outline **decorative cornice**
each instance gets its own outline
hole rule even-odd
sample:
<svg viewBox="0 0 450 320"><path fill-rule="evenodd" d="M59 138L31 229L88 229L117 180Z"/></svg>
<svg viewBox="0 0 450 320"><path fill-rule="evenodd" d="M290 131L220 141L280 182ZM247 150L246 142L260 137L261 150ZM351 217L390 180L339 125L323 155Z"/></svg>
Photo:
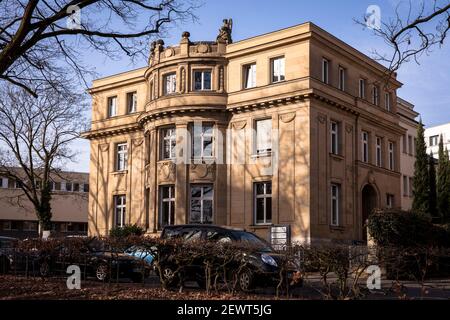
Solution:
<svg viewBox="0 0 450 320"><path fill-rule="evenodd" d="M87 139L94 139L109 136L119 135L132 132L139 131L142 127L138 124L133 124L132 126L116 128L102 129L90 131L85 132L81 134L81 137Z"/></svg>

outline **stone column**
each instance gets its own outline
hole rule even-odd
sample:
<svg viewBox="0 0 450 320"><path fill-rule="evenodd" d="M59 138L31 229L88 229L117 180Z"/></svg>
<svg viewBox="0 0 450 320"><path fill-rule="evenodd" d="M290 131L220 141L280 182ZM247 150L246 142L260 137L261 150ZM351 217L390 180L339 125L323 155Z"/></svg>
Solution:
<svg viewBox="0 0 450 320"><path fill-rule="evenodd" d="M184 122L181 123L176 123L176 170L175 195L175 224L184 224L189 221L188 216L190 206L189 199L189 193L188 161L189 150L190 142L189 144L188 123Z"/></svg>

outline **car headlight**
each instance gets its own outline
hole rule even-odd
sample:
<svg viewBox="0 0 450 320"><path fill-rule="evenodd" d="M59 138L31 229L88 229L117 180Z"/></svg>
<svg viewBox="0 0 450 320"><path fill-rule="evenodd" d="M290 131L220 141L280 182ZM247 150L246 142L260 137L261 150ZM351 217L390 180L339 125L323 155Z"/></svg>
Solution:
<svg viewBox="0 0 450 320"><path fill-rule="evenodd" d="M277 267L278 266L276 261L271 256L267 254L262 254L261 257L262 261L266 264L271 265L275 267Z"/></svg>

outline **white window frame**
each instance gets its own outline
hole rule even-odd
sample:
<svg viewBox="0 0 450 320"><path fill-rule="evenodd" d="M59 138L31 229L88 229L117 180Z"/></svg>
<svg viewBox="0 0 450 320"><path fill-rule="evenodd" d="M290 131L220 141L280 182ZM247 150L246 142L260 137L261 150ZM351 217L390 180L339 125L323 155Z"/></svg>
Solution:
<svg viewBox="0 0 450 320"><path fill-rule="evenodd" d="M394 143L391 141L388 142L389 158L389 169L391 170L395 170L395 153L394 155L395 149Z"/></svg>
<svg viewBox="0 0 450 320"><path fill-rule="evenodd" d="M200 223L205 223L204 220L204 202L207 201L211 201L212 206L212 210L211 223L215 222L214 221L214 185L212 184L191 184L190 189L190 202L189 219L191 223L192 201L195 200L199 200L200 202ZM192 188L195 188L193 187L201 188L201 193L200 197L192 197ZM211 196L205 196L204 193L204 187L208 187L212 188Z"/></svg>
<svg viewBox="0 0 450 320"><path fill-rule="evenodd" d="M108 112L108 117L113 117L117 116L117 96L112 96L107 98Z"/></svg>
<svg viewBox="0 0 450 320"><path fill-rule="evenodd" d="M330 198L331 198L330 205L331 205L330 210L330 225L333 226L339 226L340 221L340 188L341 188L340 184L334 183L331 184L330 193L331 191Z"/></svg>
<svg viewBox="0 0 450 320"><path fill-rule="evenodd" d="M196 91L211 91L212 89L212 81L213 83L212 74L212 70L210 69L197 69L193 71L193 90ZM201 75L201 86L200 88L196 88L195 85L196 85L195 78L196 73L200 73ZM205 73L209 73L210 78L209 87L210 88L206 88L205 83Z"/></svg>
<svg viewBox="0 0 450 320"><path fill-rule="evenodd" d="M116 171L118 171L118 172L127 170L128 154L128 144L126 143L118 143L116 146Z"/></svg>
<svg viewBox="0 0 450 320"><path fill-rule="evenodd" d="M364 78L360 78L359 81L359 98L364 99L366 98L365 90L366 86L366 80Z"/></svg>
<svg viewBox="0 0 450 320"><path fill-rule="evenodd" d="M394 206L395 198L394 200L394 195L392 194L387 193L386 196L386 207L389 208L393 208Z"/></svg>
<svg viewBox="0 0 450 320"><path fill-rule="evenodd" d="M333 154L338 155L340 150L339 149L339 123L335 121L331 121L330 126L330 134L331 144L331 148L330 152Z"/></svg>
<svg viewBox="0 0 450 320"><path fill-rule="evenodd" d="M256 63L248 63L250 64L243 65L243 88L246 89L255 88L256 86Z"/></svg>
<svg viewBox="0 0 450 320"><path fill-rule="evenodd" d="M115 195L114 198L114 225L117 227L122 227L126 225L126 220L125 222L126 216L126 196L124 195Z"/></svg>
<svg viewBox="0 0 450 320"><path fill-rule="evenodd" d="M386 92L385 95L385 108L389 113L391 110L391 94L390 92Z"/></svg>
<svg viewBox="0 0 450 320"><path fill-rule="evenodd" d="M430 136L429 139L429 145L431 146L435 146L439 144L439 135L432 135L434 136ZM434 142L436 143L433 143Z"/></svg>
<svg viewBox="0 0 450 320"><path fill-rule="evenodd" d="M195 129L198 124L199 123L195 122L194 123L192 131L192 150L193 158L197 159L201 159L205 158L210 159L214 157L214 146L215 142L214 137L214 132L215 128L213 123L207 123L209 122L203 123L203 121L200 125L201 129L201 134L200 138L198 142L201 143L201 148L200 146L201 154L199 155L194 155L195 149L194 147L197 139ZM211 151L211 155L205 155L204 143L208 137L211 141L212 142ZM204 130L205 127L209 127L211 128L211 132L209 133Z"/></svg>
<svg viewBox="0 0 450 320"><path fill-rule="evenodd" d="M377 106L379 106L379 90L378 86L374 85L372 89L372 103Z"/></svg>
<svg viewBox="0 0 450 320"><path fill-rule="evenodd" d="M171 221L171 217L173 216L174 220L175 220L175 186L173 185L161 185L160 188L160 206L159 213L158 230L161 230L165 225L163 227L162 225L163 205L164 203L168 203L169 207L169 212L168 223L167 225L174 225L175 221ZM164 194L163 190L164 188L168 188L169 192L169 194L168 198L164 198Z"/></svg>
<svg viewBox="0 0 450 320"><path fill-rule="evenodd" d="M266 155L271 153L273 145L272 136L272 118L267 118L263 119L256 119L254 122L255 133L254 138L254 154L257 155ZM259 145L262 143L261 139L264 139L257 133L261 130L258 130L258 124L264 122L270 123L269 137L269 141L265 147Z"/></svg>
<svg viewBox="0 0 450 320"><path fill-rule="evenodd" d="M346 69L341 66L339 66L339 90L344 91L345 91Z"/></svg>
<svg viewBox="0 0 450 320"><path fill-rule="evenodd" d="M367 163L369 163L369 134L367 131L363 131L361 132L362 150L362 162Z"/></svg>
<svg viewBox="0 0 450 320"><path fill-rule="evenodd" d="M137 110L137 92L135 91L131 92L128 92L127 95L127 112L130 114L135 113Z"/></svg>
<svg viewBox="0 0 450 320"><path fill-rule="evenodd" d="M286 77L285 76L285 58L284 56L280 56L271 59L271 83L276 83L284 81Z"/></svg>
<svg viewBox="0 0 450 320"><path fill-rule="evenodd" d="M376 164L378 167L382 167L382 138L380 137L376 137Z"/></svg>
<svg viewBox="0 0 450 320"><path fill-rule="evenodd" d="M177 81L177 76L176 72L172 72L165 74L163 77L163 85L164 95L169 95L174 94L176 93Z"/></svg>
<svg viewBox="0 0 450 320"><path fill-rule="evenodd" d="M8 178L4 177L0 177L0 188L8 188Z"/></svg>
<svg viewBox="0 0 450 320"><path fill-rule="evenodd" d="M160 157L161 155L161 160L166 160L175 159L176 157L176 129L175 127L166 127L160 129L161 149ZM165 155L165 147L168 143L169 147L169 154L167 158ZM169 132L170 130L171 134L166 136L166 132ZM173 145L175 146L173 149L172 146Z"/></svg>
<svg viewBox="0 0 450 320"><path fill-rule="evenodd" d="M253 192L254 196L254 221L255 225L264 225L271 224L272 222L273 215L272 208L270 208L271 212L271 220L267 219L267 200L268 198L272 199L272 192L271 193L267 193L268 186L270 183L270 189L272 190L272 182L270 181L262 181L260 182L255 182L253 188L254 188ZM258 222L257 217L257 199L264 199L264 209L263 216L264 218L262 222ZM257 194L257 186L259 185L262 184L263 186L263 194Z"/></svg>
<svg viewBox="0 0 450 320"><path fill-rule="evenodd" d="M329 67L330 63L328 59L324 58L322 58L322 82L326 83L324 84L329 84Z"/></svg>

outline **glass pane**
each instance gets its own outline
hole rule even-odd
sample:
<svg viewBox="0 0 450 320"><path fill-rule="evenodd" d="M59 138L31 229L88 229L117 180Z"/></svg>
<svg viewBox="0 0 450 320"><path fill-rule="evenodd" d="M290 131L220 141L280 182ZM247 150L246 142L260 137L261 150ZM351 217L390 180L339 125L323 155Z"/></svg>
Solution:
<svg viewBox="0 0 450 320"><path fill-rule="evenodd" d="M272 192L272 188L271 183L266 183L266 194L271 194Z"/></svg>
<svg viewBox="0 0 450 320"><path fill-rule="evenodd" d="M213 196L213 187L211 186L204 186L203 189L203 197L206 198L212 198Z"/></svg>
<svg viewBox="0 0 450 320"><path fill-rule="evenodd" d="M204 72L204 88L202 89L209 90L211 89L211 72L207 71L208 72Z"/></svg>
<svg viewBox="0 0 450 320"><path fill-rule="evenodd" d="M209 224L213 222L213 204L212 200L206 200L204 201L203 202L203 221L201 222Z"/></svg>
<svg viewBox="0 0 450 320"><path fill-rule="evenodd" d="M195 72L194 75L194 90L201 90L202 88L202 73L200 72Z"/></svg>
<svg viewBox="0 0 450 320"><path fill-rule="evenodd" d="M201 201L199 200L191 200L190 220L191 223L201 223Z"/></svg>
<svg viewBox="0 0 450 320"><path fill-rule="evenodd" d="M256 144L257 152L260 151L260 152L267 151L271 149L271 133L272 121L271 119L268 119L264 120L260 120L256 122Z"/></svg>
<svg viewBox="0 0 450 320"><path fill-rule="evenodd" d="M266 198L266 222L269 223L271 222L272 216L272 201L271 197L267 197L269 198Z"/></svg>
<svg viewBox="0 0 450 320"><path fill-rule="evenodd" d="M202 129L204 134L208 135L212 135L213 133L213 126L211 125L203 125L203 128Z"/></svg>
<svg viewBox="0 0 450 320"><path fill-rule="evenodd" d="M264 198L257 198L256 201L256 223L264 223Z"/></svg>
<svg viewBox="0 0 450 320"><path fill-rule="evenodd" d="M171 159L173 157L175 157L176 146L176 142L175 140L171 140L170 143L170 155Z"/></svg>
<svg viewBox="0 0 450 320"><path fill-rule="evenodd" d="M163 187L162 190L162 196L165 200L166 199L170 197L169 194L170 196L169 192L170 188L168 187Z"/></svg>
<svg viewBox="0 0 450 320"><path fill-rule="evenodd" d="M201 196L201 187L197 186L192 186L191 189L191 197L196 198L200 198Z"/></svg>
<svg viewBox="0 0 450 320"><path fill-rule="evenodd" d="M207 157L211 157L212 155L212 148L213 144L212 141L212 137L204 137L203 146L203 156Z"/></svg>
<svg viewBox="0 0 450 320"><path fill-rule="evenodd" d="M256 186L256 194L260 195L264 194L264 183L257 183Z"/></svg>
<svg viewBox="0 0 450 320"><path fill-rule="evenodd" d="M161 215L161 219L160 226L163 227L169 224L169 213L170 215L169 206L170 208L169 202L163 202L162 205Z"/></svg>

